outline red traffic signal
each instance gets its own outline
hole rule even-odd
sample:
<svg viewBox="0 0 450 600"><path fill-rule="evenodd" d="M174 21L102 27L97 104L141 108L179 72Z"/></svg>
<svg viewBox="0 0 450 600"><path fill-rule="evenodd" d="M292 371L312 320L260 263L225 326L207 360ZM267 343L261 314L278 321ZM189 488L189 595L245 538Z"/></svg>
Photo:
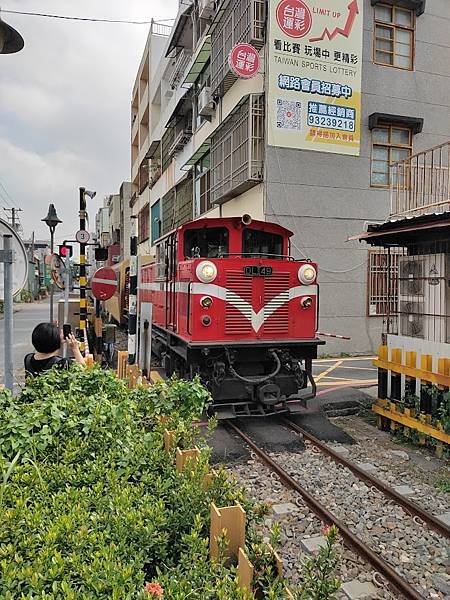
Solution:
<svg viewBox="0 0 450 600"><path fill-rule="evenodd" d="M72 257L73 253L73 248L72 246L64 245L60 245L59 248L59 256L62 258L68 258Z"/></svg>

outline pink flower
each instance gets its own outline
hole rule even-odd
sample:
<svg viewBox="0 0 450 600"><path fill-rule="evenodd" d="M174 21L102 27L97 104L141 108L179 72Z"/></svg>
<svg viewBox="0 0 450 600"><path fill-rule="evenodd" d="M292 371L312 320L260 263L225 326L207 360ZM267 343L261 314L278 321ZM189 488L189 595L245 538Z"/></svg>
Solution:
<svg viewBox="0 0 450 600"><path fill-rule="evenodd" d="M145 587L144 588L145 593L158 598L163 598L164 589L157 583L146 583Z"/></svg>
<svg viewBox="0 0 450 600"><path fill-rule="evenodd" d="M323 536L327 537L329 534L332 527L329 525L324 525L324 526L321 531L323 535Z"/></svg>

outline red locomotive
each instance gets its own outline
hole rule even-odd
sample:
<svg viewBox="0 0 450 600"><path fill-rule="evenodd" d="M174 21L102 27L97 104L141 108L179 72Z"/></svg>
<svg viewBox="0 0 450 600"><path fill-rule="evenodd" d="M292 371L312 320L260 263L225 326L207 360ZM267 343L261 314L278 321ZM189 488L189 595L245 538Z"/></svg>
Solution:
<svg viewBox="0 0 450 600"><path fill-rule="evenodd" d="M302 390L310 396L315 394L315 385L312 373L312 359L317 357L317 346L322 343L316 336L318 311L317 265L307 260L298 261L290 257L290 239L292 232L276 224L252 220L247 214L240 218L205 218L187 223L158 240L156 262L141 269L139 285L139 303L152 302L152 351L160 360L167 374L177 373L183 377L192 377L197 373L211 391L217 416L267 415L287 410L287 400Z"/></svg>

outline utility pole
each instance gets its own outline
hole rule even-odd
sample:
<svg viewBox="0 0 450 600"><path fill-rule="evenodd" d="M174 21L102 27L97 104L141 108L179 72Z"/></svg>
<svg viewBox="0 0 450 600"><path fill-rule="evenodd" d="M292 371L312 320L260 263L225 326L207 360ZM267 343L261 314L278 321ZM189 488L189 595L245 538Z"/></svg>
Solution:
<svg viewBox="0 0 450 600"><path fill-rule="evenodd" d="M17 214L18 212L22 212L22 209L13 207L14 208L5 208L4 206L3 210L6 212L10 212L11 213L11 217L9 217L11 224L12 229L16 232L17 232L20 226L19 219L18 215Z"/></svg>
<svg viewBox="0 0 450 600"><path fill-rule="evenodd" d="M14 257L12 247L12 235L3 235L3 250L0 254L1 260L4 266L4 355L4 379L6 388L12 390L13 388L13 378L14 374L13 365L13 356L12 354L13 342L13 263Z"/></svg>
<svg viewBox="0 0 450 600"><path fill-rule="evenodd" d="M130 251L130 283L129 296L128 319L128 362L131 366L136 363L137 340L136 331L137 333L137 289L138 285L137 266L137 244L138 240L137 229L137 217L132 217L131 224Z"/></svg>

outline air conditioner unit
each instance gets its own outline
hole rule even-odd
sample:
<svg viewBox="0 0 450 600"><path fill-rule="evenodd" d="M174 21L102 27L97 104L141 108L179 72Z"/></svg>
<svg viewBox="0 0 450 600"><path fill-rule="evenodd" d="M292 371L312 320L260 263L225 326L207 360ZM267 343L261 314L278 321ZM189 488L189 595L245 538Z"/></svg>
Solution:
<svg viewBox="0 0 450 600"><path fill-rule="evenodd" d="M209 19L213 17L214 15L215 9L215 5L214 0L199 0L199 17L205 19Z"/></svg>
<svg viewBox="0 0 450 600"><path fill-rule="evenodd" d="M399 292L398 296L399 306L399 334L411 337L417 337L436 342L448 342L450 338L450 328L447 324L447 315L449 315L450 301L450 288L448 283L450 278L450 257L444 253L433 253L420 255L399 257Z"/></svg>
<svg viewBox="0 0 450 600"><path fill-rule="evenodd" d="M202 116L210 116L214 114L215 110L215 105L211 93L211 87L204 87L201 91L198 97L198 114Z"/></svg>

